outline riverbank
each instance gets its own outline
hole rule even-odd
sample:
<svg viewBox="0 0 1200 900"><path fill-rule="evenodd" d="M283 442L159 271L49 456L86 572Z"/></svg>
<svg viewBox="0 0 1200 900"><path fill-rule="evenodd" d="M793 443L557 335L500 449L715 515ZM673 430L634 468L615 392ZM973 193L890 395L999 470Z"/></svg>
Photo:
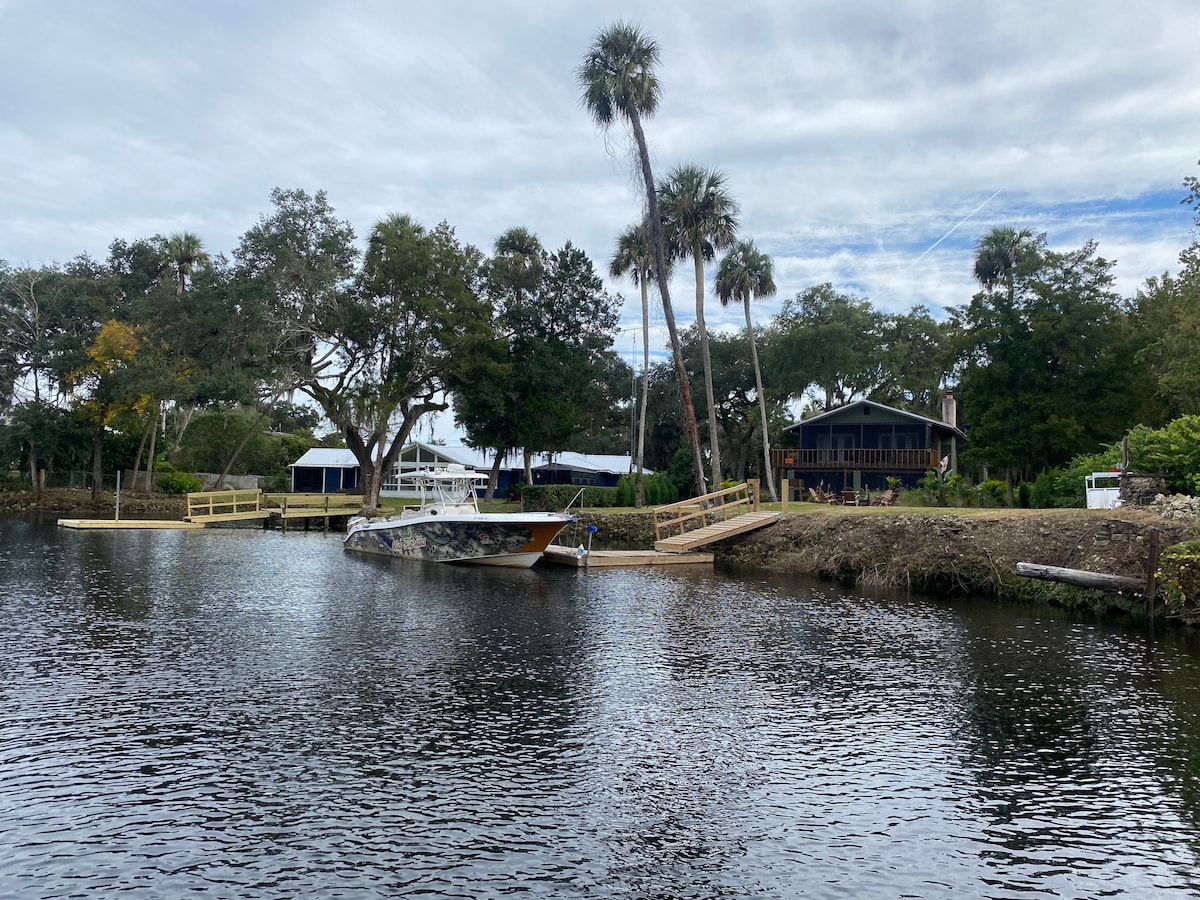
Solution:
<svg viewBox="0 0 1200 900"><path fill-rule="evenodd" d="M870 587L897 588L951 596L968 594L1105 611L1119 610L1141 614L1145 598L1091 590L1019 577L1014 573L1018 562L1078 569L1145 580L1151 533L1158 532L1163 547L1194 537L1197 522L1168 519L1151 511L1126 508L1111 510L968 510L900 507L892 508L821 507L801 503L772 526L714 545L717 565L812 575ZM94 504L85 490L56 489L35 498L29 493L0 493L0 512L105 518L114 514L111 495ZM580 535L565 533L567 541L585 543L584 525L595 525L597 545L645 549L654 546L652 513L585 511L580 515ZM185 511L183 497L121 493L122 517L182 518Z"/></svg>
<svg viewBox="0 0 1200 900"><path fill-rule="evenodd" d="M1144 598L1018 577L1015 572L1018 561L1146 579L1151 534L1157 532L1163 547L1191 538L1197 523L1171 520L1146 510L959 510L924 508L889 508L822 507L803 505L800 512L789 512L772 526L714 545L717 565L812 575L870 587L897 588L950 596L981 595L1009 601L1036 602L1106 612L1118 610L1141 615L1144 611ZM596 525L601 539L632 545L653 545L653 526L650 514L594 514L585 514L584 522Z"/></svg>

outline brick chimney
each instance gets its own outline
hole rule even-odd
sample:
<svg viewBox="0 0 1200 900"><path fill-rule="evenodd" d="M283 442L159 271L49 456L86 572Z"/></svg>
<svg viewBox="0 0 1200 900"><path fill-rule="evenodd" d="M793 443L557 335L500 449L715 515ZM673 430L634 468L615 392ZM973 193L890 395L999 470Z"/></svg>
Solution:
<svg viewBox="0 0 1200 900"><path fill-rule="evenodd" d="M942 421L946 424L957 429L957 414L956 401L952 393L947 392L942 399Z"/></svg>

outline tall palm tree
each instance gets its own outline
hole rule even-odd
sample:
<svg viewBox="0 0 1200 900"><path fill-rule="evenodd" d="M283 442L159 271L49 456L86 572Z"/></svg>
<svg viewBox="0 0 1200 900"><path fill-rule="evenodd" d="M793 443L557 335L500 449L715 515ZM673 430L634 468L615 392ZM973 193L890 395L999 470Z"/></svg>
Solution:
<svg viewBox="0 0 1200 900"><path fill-rule="evenodd" d="M667 265L668 261L655 184L641 119L654 115L659 105L661 88L655 69L659 60L659 46L635 25L619 22L598 32L576 73L577 81L582 90L582 103L597 124L606 131L617 119L626 119L634 135L646 201L646 220L649 224L655 271L679 383L685 430L692 450L698 494L706 494L703 457L687 373L669 294Z"/></svg>
<svg viewBox="0 0 1200 900"><path fill-rule="evenodd" d="M635 505L640 508L645 502L643 475L645 437L648 399L649 337L649 318L648 283L653 263L653 253L650 246L649 230L644 223L628 227L618 238L614 254L609 267L610 275L615 278L628 277L640 288L641 301L643 358L641 400L636 455L637 472L636 476Z"/></svg>
<svg viewBox="0 0 1200 900"><path fill-rule="evenodd" d="M720 263L715 281L715 289L723 307L735 300L743 301L747 332L756 380L756 390L759 400L763 446L763 476L768 486L772 501L778 501L770 460L768 420L760 366L750 312L750 301L776 295L776 287L773 277L773 262L768 255L758 250L752 240L744 240L735 245Z"/></svg>
<svg viewBox="0 0 1200 900"><path fill-rule="evenodd" d="M1010 307L1014 298L1014 279L1016 267L1023 256L1031 250L1032 232L1027 229L1016 230L1010 227L996 227L978 241L973 266L973 277L990 293L997 284L1002 282L1006 286Z"/></svg>
<svg viewBox="0 0 1200 900"><path fill-rule="evenodd" d="M715 169L709 170L690 164L676 167L659 186L660 202L667 239L677 250L679 257L694 260L696 319L702 354L708 414L713 486L718 486L722 478L717 421L708 337L704 315L704 263L713 259L717 251L733 245L738 225L737 217L738 207L726 189L724 174Z"/></svg>
<svg viewBox="0 0 1200 900"><path fill-rule="evenodd" d="M495 239L492 264L496 278L520 294L536 287L543 270L543 248L537 236L522 226L515 226L505 231Z"/></svg>
<svg viewBox="0 0 1200 900"><path fill-rule="evenodd" d="M211 260L204 248L201 240L196 234L189 232L180 232L171 235L163 240L162 245L176 273L176 285L177 295L182 295L186 288L187 281L195 267L207 265Z"/></svg>

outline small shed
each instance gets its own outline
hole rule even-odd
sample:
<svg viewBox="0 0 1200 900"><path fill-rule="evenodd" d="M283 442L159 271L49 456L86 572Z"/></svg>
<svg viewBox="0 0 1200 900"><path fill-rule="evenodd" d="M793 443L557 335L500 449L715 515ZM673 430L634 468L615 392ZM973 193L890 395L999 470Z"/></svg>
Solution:
<svg viewBox="0 0 1200 900"><path fill-rule="evenodd" d="M359 489L361 482L361 471L357 460L351 450L339 448L311 448L291 465L290 491L294 493L330 493L342 491L350 492Z"/></svg>

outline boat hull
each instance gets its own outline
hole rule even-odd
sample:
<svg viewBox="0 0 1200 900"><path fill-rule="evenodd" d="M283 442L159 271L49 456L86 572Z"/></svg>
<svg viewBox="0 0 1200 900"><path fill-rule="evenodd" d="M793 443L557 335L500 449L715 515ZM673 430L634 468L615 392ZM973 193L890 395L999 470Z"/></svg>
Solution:
<svg viewBox="0 0 1200 900"><path fill-rule="evenodd" d="M469 564L522 568L533 566L561 530L573 519L569 516L547 513L543 514L483 514L461 517L423 516L415 519L370 521L352 527L344 542L345 550L433 562Z"/></svg>

